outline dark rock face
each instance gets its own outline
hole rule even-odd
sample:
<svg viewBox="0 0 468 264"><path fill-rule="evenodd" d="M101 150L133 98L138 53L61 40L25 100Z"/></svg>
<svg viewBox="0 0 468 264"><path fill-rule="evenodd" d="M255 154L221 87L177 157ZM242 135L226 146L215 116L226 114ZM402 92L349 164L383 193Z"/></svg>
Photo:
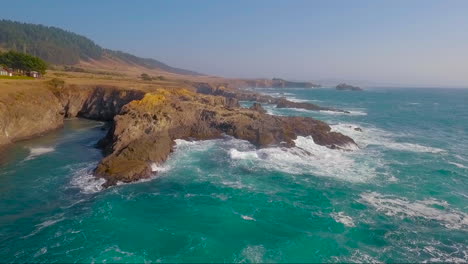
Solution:
<svg viewBox="0 0 468 264"><path fill-rule="evenodd" d="M342 90L359 91L363 91L363 89L359 87L350 85L345 83L342 83L336 86L337 91L338 90Z"/></svg>
<svg viewBox="0 0 468 264"><path fill-rule="evenodd" d="M118 114L124 105L134 100L138 100L142 99L145 93L139 90L121 89L111 86L94 86L84 87L70 86L61 91L58 96L64 108L66 117L74 117L76 116L95 120L106 121L112 121L114 116Z"/></svg>
<svg viewBox="0 0 468 264"><path fill-rule="evenodd" d="M259 104L249 109L234 107L231 98L202 95L184 90L174 92L162 91L146 94L143 99L129 103L123 107L121 113L114 118L114 125L106 137L101 143L108 155L98 166L95 171L96 176L106 178L106 186L115 185L118 181L129 182L151 176L151 163L159 164L165 161L172 151L175 139L198 140L220 138L224 134L248 141L258 147L279 146L292 147L297 136L312 136L316 143L332 148L338 148L350 144L355 144L352 139L339 133L331 132L329 126L325 123L311 118L301 117L284 117L267 115Z"/></svg>

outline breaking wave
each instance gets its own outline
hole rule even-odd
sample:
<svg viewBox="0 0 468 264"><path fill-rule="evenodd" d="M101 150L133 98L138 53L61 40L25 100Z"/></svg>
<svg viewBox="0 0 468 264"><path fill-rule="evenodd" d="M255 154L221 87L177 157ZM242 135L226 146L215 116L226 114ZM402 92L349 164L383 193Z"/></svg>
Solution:
<svg viewBox="0 0 468 264"><path fill-rule="evenodd" d="M258 149L239 150L239 147L230 149L229 153L231 160L246 161L255 161L254 165L265 169L282 171L291 174L313 174L319 176L323 176L332 177L355 182L365 182L377 175L376 168L383 166L378 158L372 157L371 159L362 151L333 150L315 143L312 137L298 137L295 141L297 147L289 148L282 148L278 147ZM237 146L249 143L238 140ZM247 149L244 145L243 149Z"/></svg>

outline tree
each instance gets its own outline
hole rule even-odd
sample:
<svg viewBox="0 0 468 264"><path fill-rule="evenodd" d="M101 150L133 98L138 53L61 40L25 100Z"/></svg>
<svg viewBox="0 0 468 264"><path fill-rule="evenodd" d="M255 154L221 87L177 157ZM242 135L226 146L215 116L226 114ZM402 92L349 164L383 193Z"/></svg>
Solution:
<svg viewBox="0 0 468 264"><path fill-rule="evenodd" d="M151 81L152 79L148 74L144 73L141 74L141 79L147 81Z"/></svg>
<svg viewBox="0 0 468 264"><path fill-rule="evenodd" d="M24 72L36 71L44 75L47 69L47 63L41 59L37 57L26 54L13 51L10 51L5 53L0 54L0 64L15 69L20 70Z"/></svg>

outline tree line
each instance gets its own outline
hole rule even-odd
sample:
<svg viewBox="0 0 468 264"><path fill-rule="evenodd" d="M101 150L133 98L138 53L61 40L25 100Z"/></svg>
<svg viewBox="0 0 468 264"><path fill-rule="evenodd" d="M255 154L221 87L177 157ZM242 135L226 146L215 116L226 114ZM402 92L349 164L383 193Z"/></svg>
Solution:
<svg viewBox="0 0 468 264"><path fill-rule="evenodd" d="M0 53L0 65L17 70L24 72L36 71L42 74L45 74L47 67L47 63L38 57L26 54L13 51L10 51L5 53Z"/></svg>

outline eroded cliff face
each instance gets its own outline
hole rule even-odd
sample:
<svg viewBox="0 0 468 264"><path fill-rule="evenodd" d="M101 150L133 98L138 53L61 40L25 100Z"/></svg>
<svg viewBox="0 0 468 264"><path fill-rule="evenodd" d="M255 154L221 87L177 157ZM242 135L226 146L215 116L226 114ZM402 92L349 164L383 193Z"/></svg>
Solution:
<svg viewBox="0 0 468 264"><path fill-rule="evenodd" d="M63 125L64 118L79 117L87 118L95 120L110 121L114 116L118 114L123 106L133 100L138 100L143 98L144 92L136 90L128 90L110 86L66 86L59 89L51 87L44 83L37 82L33 85L10 90L0 95L0 146L31 137L59 128Z"/></svg>
<svg viewBox="0 0 468 264"><path fill-rule="evenodd" d="M95 120L106 121L113 121L114 116L118 114L123 106L134 100L139 100L143 98L145 92L138 90L124 89L112 86L101 85L95 86L79 86L73 85L56 92L56 95L59 99L64 109L66 117L81 117Z"/></svg>
<svg viewBox="0 0 468 264"><path fill-rule="evenodd" d="M311 118L301 117L282 117L269 115L264 112L260 105L256 105L250 109L239 108L236 99L219 96L204 95L185 90L171 91L162 90L146 94L142 100L134 101L124 106L120 114L114 118L114 125L105 139L101 143L108 155L98 166L95 171L96 176L107 179L106 186L113 185L119 181L129 182L151 177L151 163L159 164L165 161L173 149L175 139L182 139L195 140L221 138L224 134L248 141L258 147L280 146L292 147L297 136L312 136L316 143L332 148L339 148L346 145L355 144L351 138L331 131L330 127L325 123Z"/></svg>

